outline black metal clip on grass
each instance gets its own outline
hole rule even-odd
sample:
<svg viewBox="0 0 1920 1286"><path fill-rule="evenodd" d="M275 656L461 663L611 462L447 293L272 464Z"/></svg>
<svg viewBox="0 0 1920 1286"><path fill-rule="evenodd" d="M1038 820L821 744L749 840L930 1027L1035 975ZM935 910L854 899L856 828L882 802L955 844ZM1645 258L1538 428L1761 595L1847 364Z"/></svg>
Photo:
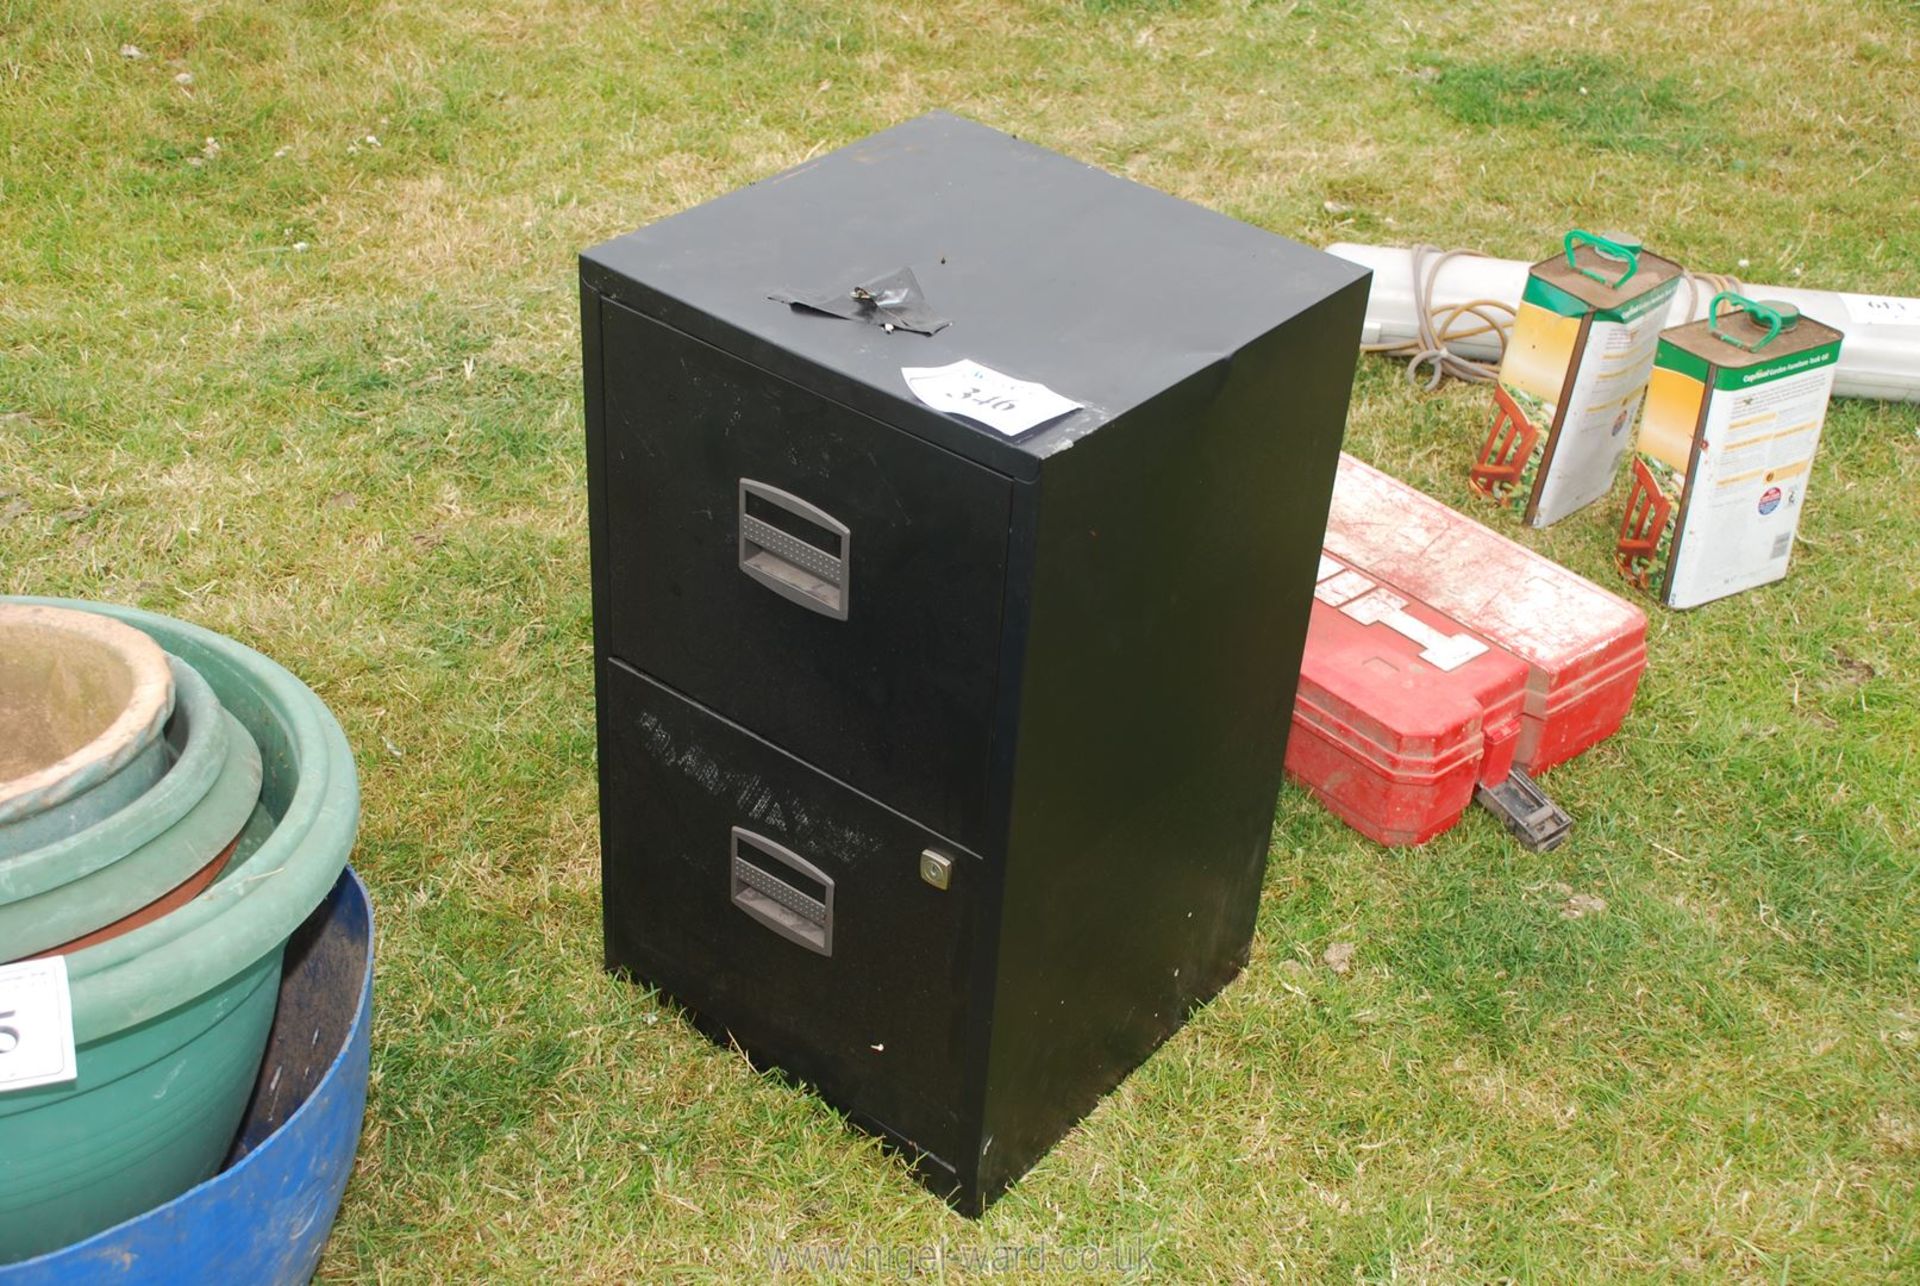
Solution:
<svg viewBox="0 0 1920 1286"><path fill-rule="evenodd" d="M1494 787L1476 786L1475 801L1495 814L1520 843L1531 851L1544 852L1556 847L1566 839L1573 825L1570 816L1550 799L1524 771L1516 767L1510 771L1508 778Z"/></svg>

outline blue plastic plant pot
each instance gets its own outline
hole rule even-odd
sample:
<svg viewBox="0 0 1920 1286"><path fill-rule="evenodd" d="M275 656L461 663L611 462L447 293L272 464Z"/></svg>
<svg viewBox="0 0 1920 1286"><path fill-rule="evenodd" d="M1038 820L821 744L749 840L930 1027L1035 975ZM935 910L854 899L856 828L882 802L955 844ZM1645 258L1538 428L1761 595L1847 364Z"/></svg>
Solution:
<svg viewBox="0 0 1920 1286"><path fill-rule="evenodd" d="M319 1262L353 1166L363 1120L370 1056L374 928L366 890L350 868L287 944L277 1009L263 1064L226 1169L150 1211L61 1249L0 1269L0 1286L69 1286L73 1283L155 1284L203 1281L292 1286L309 1281Z"/></svg>
<svg viewBox="0 0 1920 1286"><path fill-rule="evenodd" d="M290 936L333 889L351 850L358 823L358 790L351 749L322 700L283 667L236 641L181 621L117 605L86 604L87 610L131 624L199 673L260 750L259 804L222 876L191 900L152 921L66 955L79 1074L76 1081L0 1094L0 1263L21 1262L85 1238L162 1204L218 1171L244 1111L272 1022L283 950Z"/></svg>

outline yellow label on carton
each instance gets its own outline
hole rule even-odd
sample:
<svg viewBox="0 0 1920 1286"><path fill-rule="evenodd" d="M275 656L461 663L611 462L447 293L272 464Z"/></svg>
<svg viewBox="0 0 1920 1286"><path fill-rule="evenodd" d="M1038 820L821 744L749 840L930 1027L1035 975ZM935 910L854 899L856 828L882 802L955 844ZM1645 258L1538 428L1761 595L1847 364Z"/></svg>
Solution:
<svg viewBox="0 0 1920 1286"><path fill-rule="evenodd" d="M1498 378L1494 419L1472 475L1476 489L1513 509L1526 523L1543 528L1605 495L1631 440L1628 432L1645 392L1661 324L1679 280L1679 267L1649 255L1640 257L1642 289L1630 294L1617 281L1594 290L1580 279L1581 270L1572 256L1544 261L1531 270Z"/></svg>
<svg viewBox="0 0 1920 1286"><path fill-rule="evenodd" d="M1615 556L1624 573L1673 608L1692 607L1785 577L1806 493L1806 486L1831 394L1840 345L1837 331L1832 340L1775 358L1736 366L1718 366L1673 337L1661 339L1636 447L1634 483ZM1668 332L1682 341L1706 322Z"/></svg>

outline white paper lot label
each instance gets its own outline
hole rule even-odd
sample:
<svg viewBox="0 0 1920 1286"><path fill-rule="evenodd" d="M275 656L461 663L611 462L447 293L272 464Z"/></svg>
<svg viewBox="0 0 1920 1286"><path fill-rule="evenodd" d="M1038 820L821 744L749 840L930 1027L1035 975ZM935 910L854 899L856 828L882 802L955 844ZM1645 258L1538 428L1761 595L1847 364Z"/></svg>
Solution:
<svg viewBox="0 0 1920 1286"><path fill-rule="evenodd" d="M1078 409L1082 406L1039 383L1019 380L965 359L939 367L902 367L902 374L915 397L933 409L975 420L1010 438Z"/></svg>
<svg viewBox="0 0 1920 1286"><path fill-rule="evenodd" d="M0 967L0 1093L72 1081L78 1076L66 958L57 956Z"/></svg>
<svg viewBox="0 0 1920 1286"><path fill-rule="evenodd" d="M1878 296L1842 293L1841 298L1852 322L1861 325L1892 325L1920 327L1920 299L1904 297Z"/></svg>

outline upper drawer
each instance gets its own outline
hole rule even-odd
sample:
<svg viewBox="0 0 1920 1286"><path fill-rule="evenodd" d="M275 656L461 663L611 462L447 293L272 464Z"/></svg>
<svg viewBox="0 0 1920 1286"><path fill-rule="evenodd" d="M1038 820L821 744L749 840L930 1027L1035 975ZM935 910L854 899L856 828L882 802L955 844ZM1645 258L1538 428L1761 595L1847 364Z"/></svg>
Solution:
<svg viewBox="0 0 1920 1286"><path fill-rule="evenodd" d="M984 843L987 768L996 685L1012 481L885 425L618 305L601 302L609 652L976 852Z"/></svg>

